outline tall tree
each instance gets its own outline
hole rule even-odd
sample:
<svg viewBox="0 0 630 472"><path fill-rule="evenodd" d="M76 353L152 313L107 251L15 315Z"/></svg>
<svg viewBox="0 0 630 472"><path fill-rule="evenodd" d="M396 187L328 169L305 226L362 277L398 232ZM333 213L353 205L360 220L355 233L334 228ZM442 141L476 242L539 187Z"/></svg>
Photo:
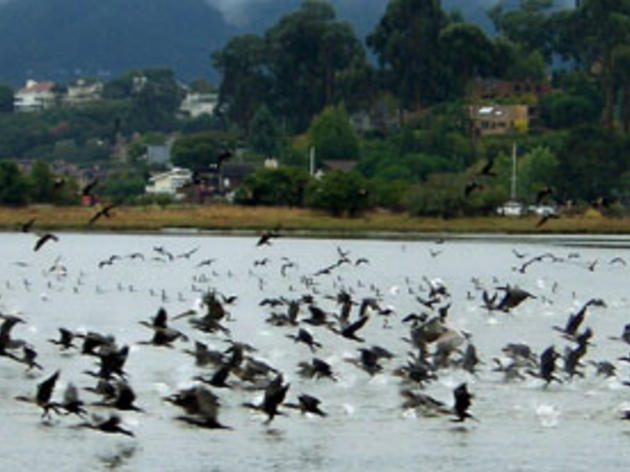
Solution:
<svg viewBox="0 0 630 472"><path fill-rule="evenodd" d="M172 151L172 161L174 165L190 169L194 171L206 170L211 166L218 166L220 163L220 157L225 153L227 149L231 149L233 145L231 136L219 131L209 131L205 132L182 136L175 141Z"/></svg>
<svg viewBox="0 0 630 472"><path fill-rule="evenodd" d="M392 90L396 92L403 108L418 108L429 104L439 95L440 85L440 58L436 53L439 49L439 32L445 22L445 17L439 0L391 0L388 5L384 15L375 29L367 38L367 45L376 53L380 65Z"/></svg>
<svg viewBox="0 0 630 472"><path fill-rule="evenodd" d="M13 161L3 160L0 163L0 204L11 205L13 206L26 204L28 197L28 186L26 180L15 163Z"/></svg>
<svg viewBox="0 0 630 472"><path fill-rule="evenodd" d="M604 94L603 124L608 128L612 128L613 122L616 93L614 51L621 46L630 45L630 0L584 0L578 9L570 13L560 14L555 18L555 23L558 34L557 43L558 50L564 55L571 57L598 78Z"/></svg>
<svg viewBox="0 0 630 472"><path fill-rule="evenodd" d="M269 73L267 49L264 40L255 34L247 34L232 38L221 50L215 51L212 55L213 66L223 75L219 90L219 110L224 109L228 117L232 120L242 129L248 129L249 123L258 107L267 99L272 83Z"/></svg>
<svg viewBox="0 0 630 472"><path fill-rule="evenodd" d="M9 86L0 84L0 112L13 112L14 93L13 89Z"/></svg>
<svg viewBox="0 0 630 472"><path fill-rule="evenodd" d="M479 27L471 24L461 23L453 23L442 30L439 37L441 50L444 58L453 71L458 83L460 92L464 92L468 82L476 76L484 76L490 73L493 60L493 44Z"/></svg>
<svg viewBox="0 0 630 472"><path fill-rule="evenodd" d="M33 164L30 175L30 191L31 199L35 202L49 202L52 200L53 182L53 176L49 166L46 162L37 159Z"/></svg>
<svg viewBox="0 0 630 472"><path fill-rule="evenodd" d="M350 125L347 113L343 106L337 107L328 107L319 115L314 119L308 133L312 145L315 146L318 159L345 160L357 160L359 152L359 146L358 139Z"/></svg>
<svg viewBox="0 0 630 472"><path fill-rule="evenodd" d="M174 126L176 114L183 97L183 91L176 81L174 71L170 69L146 69L134 76L134 84L131 95L133 110L132 117L136 129L142 131L171 130Z"/></svg>
<svg viewBox="0 0 630 472"><path fill-rule="evenodd" d="M629 147L628 137L620 136L615 130L608 130L599 126L585 125L573 129L558 152L558 164L557 175L563 178L557 182L560 195L565 198L579 199L591 201L601 197L615 197L619 195L621 182L619 177L629 169L628 155Z"/></svg>
<svg viewBox="0 0 630 472"><path fill-rule="evenodd" d="M616 47L613 53L613 65L615 77L615 87L619 89L620 103L620 118L623 131L627 133L630 132L630 44Z"/></svg>
<svg viewBox="0 0 630 472"><path fill-rule="evenodd" d="M266 106L262 105L257 111L252 120L249 135L249 142L252 149L268 158L278 155L280 148L280 143L281 135L277 125L273 116Z"/></svg>
<svg viewBox="0 0 630 472"><path fill-rule="evenodd" d="M270 55L269 62L274 81L275 99L274 108L289 120L289 125L296 131L302 131L308 126L313 116L325 107L339 99L337 92L349 70L359 70L365 65L365 52L350 24L336 19L334 10L328 2L317 0L305 0L298 10L285 16L265 33L265 38Z"/></svg>
<svg viewBox="0 0 630 472"><path fill-rule="evenodd" d="M518 9L506 9L506 0L501 0L487 12L497 31L506 38L524 48L526 53L530 53L534 51L540 51L547 62L551 62L553 50L552 30L549 26L551 9L555 3L551 0L521 0Z"/></svg>

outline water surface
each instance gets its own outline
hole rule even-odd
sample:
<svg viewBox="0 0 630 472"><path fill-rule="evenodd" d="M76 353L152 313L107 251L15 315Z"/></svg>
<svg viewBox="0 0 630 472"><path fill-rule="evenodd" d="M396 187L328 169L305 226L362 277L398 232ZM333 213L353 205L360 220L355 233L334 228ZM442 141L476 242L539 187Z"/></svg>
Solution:
<svg viewBox="0 0 630 472"><path fill-rule="evenodd" d="M36 253L32 234L0 234L3 273L0 282L0 311L20 315L28 324L16 326L12 334L36 346L44 373L27 373L22 365L0 357L1 469L74 471L83 468L143 471L260 470L451 470L463 468L469 471L504 470L618 470L627 465L630 424L619 419L622 410L630 405L630 390L621 383L629 378L627 364L615 360L629 352L629 345L610 340L628 323L628 266L610 262L616 255L630 260L627 237L475 238L415 241L276 239L271 247L256 247L255 237L225 237L190 235L127 235L63 233ZM234 431L198 430L173 420L180 412L161 398L191 384L192 376L203 373L182 350L193 343L176 342L174 350L136 344L152 334L137 321L150 319L161 306L173 315L197 306L203 289L239 296L229 310L234 321L228 322L232 338L257 346L257 356L281 370L291 385L288 396L293 402L300 392L319 396L328 418L303 416L293 411L265 426L263 416L242 408L241 402L260 400L261 393L238 390L217 392L223 403L219 419ZM453 388L464 380L475 397L470 411L480 420L457 425L447 417L425 418L401 409L400 382L390 372L405 361L408 345L402 341L409 329L399 321L407 314L423 310L415 296L427 297L425 278L442 280L451 293L448 323L455 329L469 331L484 363L476 376L455 368L440 371L439 379L424 390L451 406ZM119 344L132 346L126 369L144 413L121 413L125 425L136 434L135 439L72 427L81 421L70 416L43 423L38 408L13 400L16 395L32 395L37 383L58 368L62 371L54 398L60 398L67 381L82 387L95 383L83 371L95 368L91 357L60 353L47 339L56 337L59 326L114 334ZM314 295L318 305L331 313L339 310L332 296L341 288L352 291L356 300L372 295L396 311L387 330L376 313L361 333L368 345L379 344L398 354L379 375L371 377L343 359L356 356L359 345L322 328L308 328L325 347L318 355L332 364L339 381L301 379L296 373L297 362L312 359L309 349L286 338L296 328L276 328L264 323L271 310L258 304L264 297ZM585 323L596 333L586 360L612 360L618 367L618 378L598 378L590 365L585 376L544 388L537 378L505 384L501 374L492 371L492 360L507 342L527 342L538 354L552 343L560 353L569 343L552 330L591 297L604 298L608 307L589 309ZM506 283L518 285L536 295L508 314L481 309L481 294L470 279L474 276L488 291ZM551 251L564 261L533 263L524 274L514 270L524 261L514 256L513 249L531 256ZM369 265L345 264L324 277L312 274L338 260L338 247L349 252L349 259L369 258ZM185 320L171 322L194 339L225 349L224 337L195 332ZM170 261L153 249L160 246L175 255L199 247L196 253ZM281 276L283 256L297 264ZM99 263L114 253L122 258L99 269ZM196 267L200 260L216 258L211 266ZM124 257L134 252L142 253L145 260ZM81 393L87 403L98 399L87 392ZM315 283L306 287L304 276ZM586 267L597 260L593 272ZM268 258L264 266L253 263Z"/></svg>

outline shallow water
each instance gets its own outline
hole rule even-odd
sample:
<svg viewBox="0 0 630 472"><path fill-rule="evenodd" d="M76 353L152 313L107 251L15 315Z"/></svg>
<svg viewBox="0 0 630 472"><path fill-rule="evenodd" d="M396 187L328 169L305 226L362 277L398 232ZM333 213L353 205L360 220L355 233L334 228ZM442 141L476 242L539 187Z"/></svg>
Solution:
<svg viewBox="0 0 630 472"><path fill-rule="evenodd" d="M419 470L451 470L464 467L469 471L504 470L618 470L627 464L630 423L618 420L623 409L630 406L630 390L620 382L629 378L629 365L614 360L629 353L630 346L607 338L619 335L628 318L628 266L608 263L615 255L629 259L627 238L478 238L414 241L276 239L271 247L255 247L256 238L188 235L123 235L67 233L33 253L34 236L26 234L0 234L3 276L0 280L0 311L24 317L28 324L16 326L11 334L36 346L44 373L26 373L22 365L0 357L1 470L41 470L74 471L84 467L137 471L162 470ZM239 296L230 310L233 320L228 324L233 338L257 346L257 355L282 371L291 385L288 396L292 402L302 392L320 397L328 418L314 418L292 411L265 426L263 416L239 406L263 395L237 389L217 392L222 402L219 420L234 431L201 431L173 420L181 411L161 400L202 372L182 350L193 345L177 341L173 349L136 344L150 338L152 332L138 324L164 306L171 316L197 305L203 288ZM408 313L422 311L414 295L427 296L422 276L443 281L451 293L450 326L470 333L484 363L475 377L456 368L440 371L440 379L426 387L426 392L451 406L453 388L465 380L474 396L471 411L478 420L456 425L448 417L426 418L400 408L399 380L389 373L405 361L407 328L399 321ZM126 369L144 413L121 413L125 426L136 434L135 439L72 427L81 421L71 417L57 417L51 422L42 422L38 408L13 400L16 395L32 395L38 382L58 368L62 372L54 396L59 399L67 381L84 388L94 381L81 372L93 368L93 359L73 353L63 354L45 340L56 337L59 326L114 334L119 344L132 346ZM343 359L357 355L359 344L317 327L308 328L324 347L317 355L331 363L339 381L303 380L294 373L297 362L313 357L308 349L284 337L296 329L271 327L264 322L271 309L257 305L263 298L284 295L292 298L314 290L318 306L332 312L338 310L334 301L324 297L342 287L353 290L355 300L380 292L382 305L395 309L390 329L383 329L380 315L375 315L360 333L368 345L379 344L397 353L397 358L386 363L384 373L371 377ZM507 342L527 342L537 354L553 343L560 353L569 343L550 327L565 324L567 317L593 296L605 299L607 308L590 308L584 324L596 332L586 359L616 361L618 378L602 379L588 365L585 377L544 388L536 378L505 384L500 373L492 372L492 360ZM489 290L506 283L515 284L537 295L509 313L489 313L481 307L481 295L470 280L474 276ZM349 251L349 258L368 257L369 265L343 265L330 275L313 277L314 272L337 261L337 246ZM524 275L513 269L522 263L511 249L534 255L550 251L564 258L563 262L544 261L530 266ZM192 338L225 349L224 337L195 332L184 319L170 322ZM191 257L161 262L153 246L162 246L175 255L200 247ZM124 255L141 252L145 260L125 258L99 269L98 263L113 254ZM298 263L281 276L282 256ZM217 258L211 266L195 267L206 258ZM306 289L302 277L311 277L317 285ZM67 269L66 276L54 268L56 260ZM94 402L97 398L83 391L83 401ZM252 262L267 257L268 264L255 266ZM597 260L593 272L586 265Z"/></svg>

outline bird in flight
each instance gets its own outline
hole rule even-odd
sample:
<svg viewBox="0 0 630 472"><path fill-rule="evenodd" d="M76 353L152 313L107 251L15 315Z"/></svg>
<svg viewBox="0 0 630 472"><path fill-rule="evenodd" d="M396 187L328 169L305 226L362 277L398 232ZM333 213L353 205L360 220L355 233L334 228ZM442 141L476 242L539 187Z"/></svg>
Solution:
<svg viewBox="0 0 630 472"><path fill-rule="evenodd" d="M39 239L36 242L34 247L34 251L38 251L44 244L50 240L57 242L59 238L55 235L51 233L46 233L44 234L39 235Z"/></svg>

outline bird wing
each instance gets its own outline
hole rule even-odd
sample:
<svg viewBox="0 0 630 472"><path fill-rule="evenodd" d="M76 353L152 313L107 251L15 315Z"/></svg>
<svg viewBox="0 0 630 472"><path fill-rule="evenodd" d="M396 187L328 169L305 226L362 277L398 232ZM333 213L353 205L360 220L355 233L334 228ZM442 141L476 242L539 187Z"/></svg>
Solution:
<svg viewBox="0 0 630 472"><path fill-rule="evenodd" d="M49 402L51 396L60 373L60 371L58 370L48 378L42 382L38 384L36 400L38 404L45 404Z"/></svg>

